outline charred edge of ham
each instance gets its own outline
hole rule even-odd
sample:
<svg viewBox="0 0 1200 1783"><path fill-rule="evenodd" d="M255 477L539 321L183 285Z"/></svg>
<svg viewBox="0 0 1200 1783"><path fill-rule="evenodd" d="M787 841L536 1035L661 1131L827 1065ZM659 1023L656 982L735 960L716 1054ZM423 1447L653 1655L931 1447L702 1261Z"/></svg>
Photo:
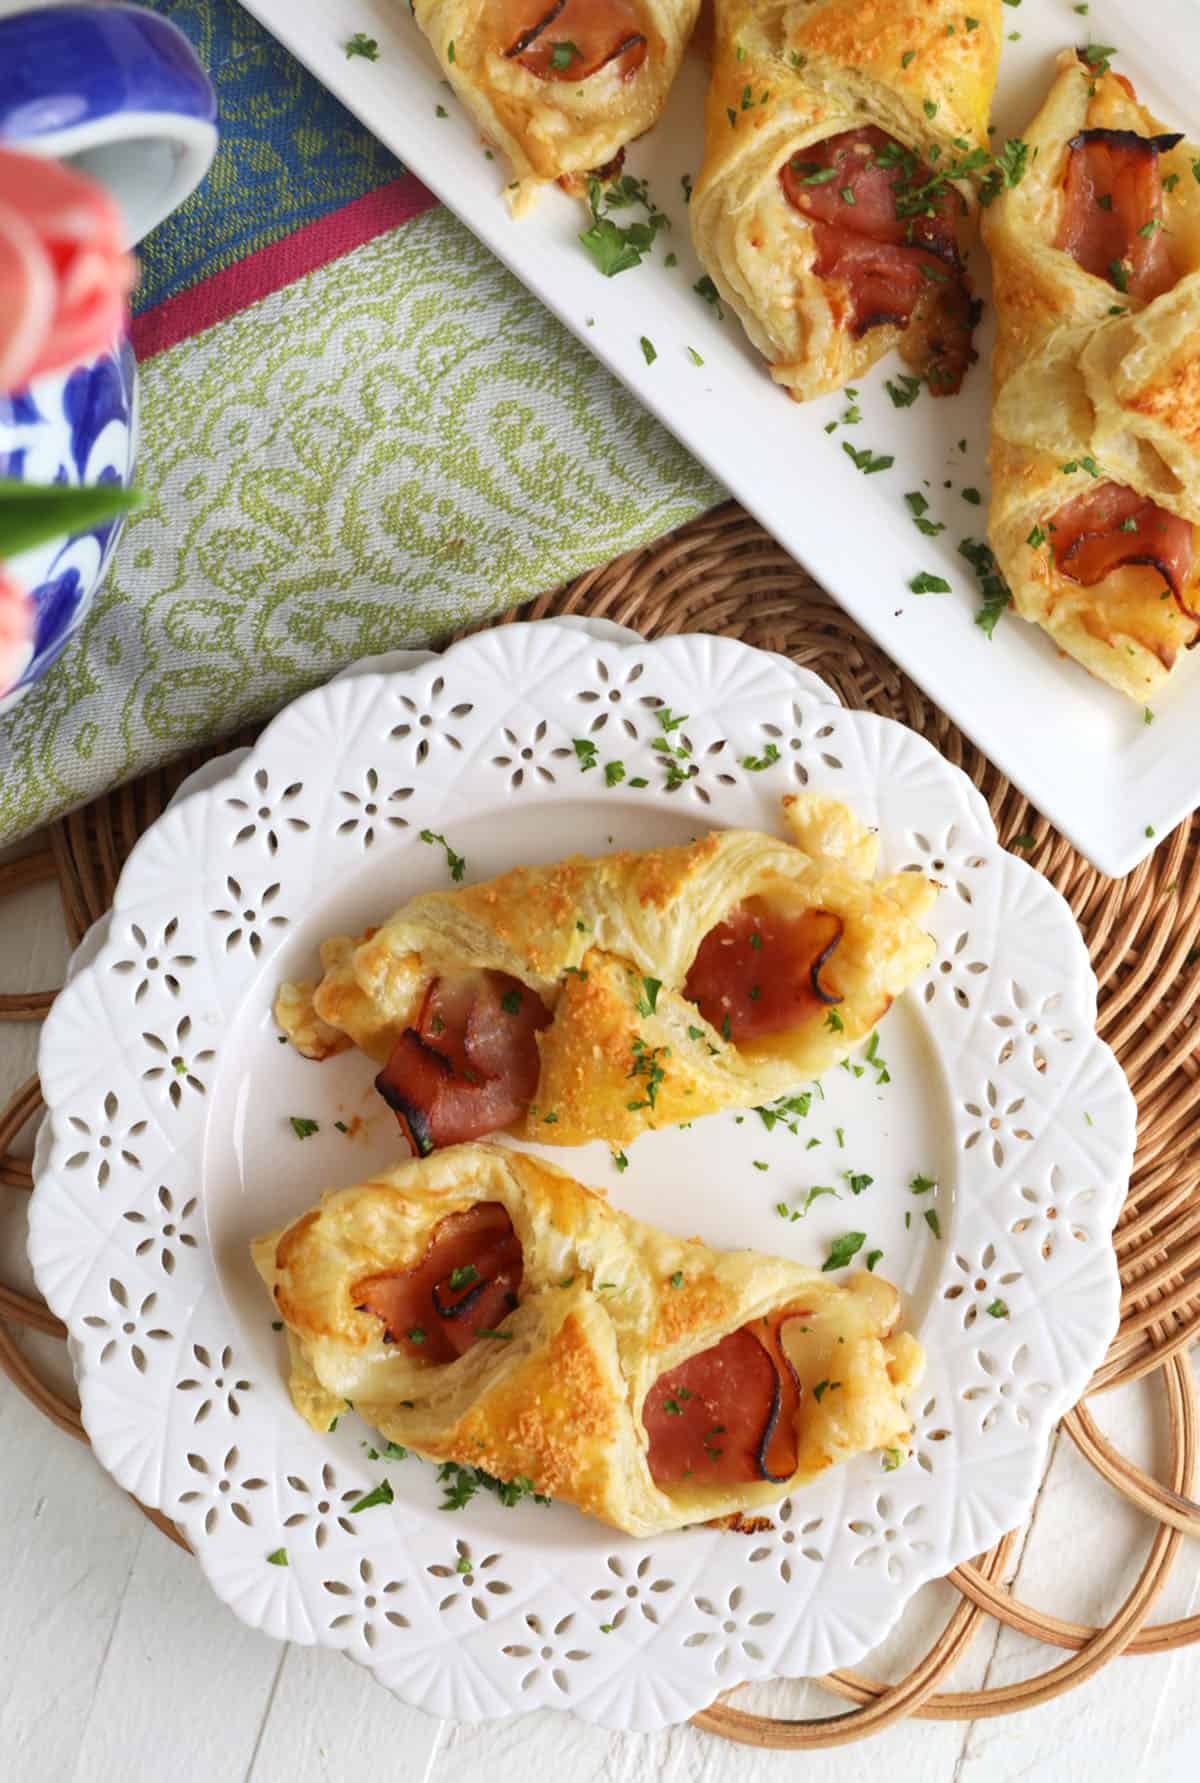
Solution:
<svg viewBox="0 0 1200 1783"><path fill-rule="evenodd" d="M416 1104L411 1102L386 1079L390 1062L374 1079L374 1087L402 1123L415 1153L423 1157L430 1155L435 1148L428 1113ZM414 1028L406 1028L403 1037L419 1048L447 1079L454 1077L453 1068L445 1056L426 1043Z"/></svg>
<svg viewBox="0 0 1200 1783"><path fill-rule="evenodd" d="M1174 567L1162 558L1149 553L1132 552L1114 561L1112 569L1135 566L1149 567L1158 571L1185 615L1194 618L1200 617L1184 604L1183 593ZM1092 532L1083 534L1061 553L1057 560L1060 570L1093 538L1109 536L1103 533Z"/></svg>
<svg viewBox="0 0 1200 1783"><path fill-rule="evenodd" d="M782 1384L777 1366L771 1357L774 1376L774 1380L771 1405L763 1432L755 1452L755 1461L761 1477L773 1483L781 1483L790 1478L790 1474L778 1475L771 1472L767 1464L767 1454L779 1417L782 1405Z"/></svg>
<svg viewBox="0 0 1200 1783"><path fill-rule="evenodd" d="M906 327L911 320L911 314L895 313L880 311L871 314L855 322L852 331L854 338L861 339L872 330L881 326L891 326Z"/></svg>
<svg viewBox="0 0 1200 1783"><path fill-rule="evenodd" d="M562 12L566 4L566 0L555 0L555 2L541 18L519 36L512 46L503 53L505 59L515 59L529 49L537 39L555 20Z"/></svg>
<svg viewBox="0 0 1200 1783"><path fill-rule="evenodd" d="M1084 129L1068 142L1067 147L1072 151L1096 144L1102 144L1115 150L1150 157L1173 150L1184 138L1182 133L1166 133L1151 137L1129 130L1105 128Z"/></svg>
<svg viewBox="0 0 1200 1783"><path fill-rule="evenodd" d="M630 34L608 54L593 72L598 72L629 51L640 45L647 45L646 36L638 31Z"/></svg>
<svg viewBox="0 0 1200 1783"><path fill-rule="evenodd" d="M839 925L839 931L817 957L810 968L810 982L814 994L821 1003L827 1005L838 1004L844 1000L842 996L833 994L824 990L820 981L821 972L843 938L844 931Z"/></svg>

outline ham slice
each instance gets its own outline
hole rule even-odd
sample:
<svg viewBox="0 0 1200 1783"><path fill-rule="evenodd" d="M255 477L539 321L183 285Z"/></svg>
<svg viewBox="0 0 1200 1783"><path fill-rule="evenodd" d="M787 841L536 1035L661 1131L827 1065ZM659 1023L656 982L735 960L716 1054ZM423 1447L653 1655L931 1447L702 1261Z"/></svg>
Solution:
<svg viewBox="0 0 1200 1783"><path fill-rule="evenodd" d="M970 360L973 313L958 242L958 229L966 209L962 198L952 185L936 183L930 168L875 126L840 133L798 152L779 170L786 199L810 221L816 248L814 272L844 290L845 323L857 339L879 325L907 326L919 311L927 320L921 366L929 375L931 390L939 394L957 391ZM918 205L914 194L928 186L928 200Z"/></svg>
<svg viewBox="0 0 1200 1783"><path fill-rule="evenodd" d="M384 1342L402 1344L410 1354L437 1363L453 1360L472 1346L483 1332L498 1329L516 1304L523 1273L523 1252L506 1209L498 1202L484 1202L440 1220L420 1261L410 1268L363 1278L351 1290L357 1310L373 1313L384 1325Z"/></svg>
<svg viewBox="0 0 1200 1783"><path fill-rule="evenodd" d="M503 39L510 44L503 54L541 79L578 82L613 64L622 78L628 78L642 65L647 53L647 40L640 28L640 13L631 0L554 0L547 6L544 0L512 0L507 9Z"/></svg>
<svg viewBox="0 0 1200 1783"><path fill-rule="evenodd" d="M730 1485L759 1480L784 1481L796 1470L795 1415L801 1399L798 1380L779 1343L779 1329L790 1317L805 1316L789 1310L738 1329L660 1377L648 1392L642 1419L649 1439L647 1462L655 1483L665 1488L692 1477L704 1484Z"/></svg>
<svg viewBox="0 0 1200 1783"><path fill-rule="evenodd" d="M534 1095L540 1070L536 1033L550 1022L550 1015L537 994L503 973L484 971L434 979L427 991L416 1028L404 1029L374 1084L395 1113L413 1149L422 1156L439 1147L478 1138L510 1125L522 1113Z"/></svg>
<svg viewBox="0 0 1200 1783"><path fill-rule="evenodd" d="M1063 506L1054 517L1051 529L1056 567L1065 578L1089 587L1100 582L1115 569L1128 565L1148 565L1157 570L1185 616L1196 619L1200 614L1188 602L1194 552L1192 523L1163 509L1130 488L1111 482L1101 482L1092 490Z"/></svg>
<svg viewBox="0 0 1200 1783"><path fill-rule="evenodd" d="M1060 223L1055 245L1070 254L1084 270L1105 280L1137 302L1147 302L1173 287L1177 277L1163 225L1164 198L1158 155L1175 147L1183 139L1178 134L1147 137L1126 130L1096 129L1083 131L1069 143Z"/></svg>
<svg viewBox="0 0 1200 1783"><path fill-rule="evenodd" d="M736 1044L787 1031L841 1000L827 972L843 933L840 917L818 908L792 917L740 906L705 935L685 979L684 994L726 1038Z"/></svg>

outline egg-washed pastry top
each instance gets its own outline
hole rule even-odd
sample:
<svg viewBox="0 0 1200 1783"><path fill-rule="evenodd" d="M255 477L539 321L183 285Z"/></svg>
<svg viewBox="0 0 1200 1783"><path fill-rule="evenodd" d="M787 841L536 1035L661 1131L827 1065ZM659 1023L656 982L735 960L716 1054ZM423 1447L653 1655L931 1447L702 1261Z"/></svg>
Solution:
<svg viewBox="0 0 1200 1783"><path fill-rule="evenodd" d="M626 145L656 123L696 20L700 0L473 0L412 0L413 16L438 57L448 81L483 133L510 161L513 179L508 195L517 209L543 181L574 183L592 171L603 177L615 172Z"/></svg>
<svg viewBox="0 0 1200 1783"><path fill-rule="evenodd" d="M354 1043L385 1066L376 1081L418 1152L505 1129L549 1144L574 1144L597 1136L619 1145L647 1130L729 1107L752 1107L788 1092L844 1058L934 955L934 943L919 922L936 897L935 884L913 871L874 878L877 842L840 802L803 793L783 799L789 840L743 829L708 833L685 845L519 868L487 882L417 895L365 940L338 937L323 944L321 981L284 984L276 1000L276 1018L301 1052L315 1060Z"/></svg>
<svg viewBox="0 0 1200 1783"><path fill-rule="evenodd" d="M694 245L721 298L733 307L776 379L801 400L843 386L896 346L937 396L956 392L973 355L972 330L977 314L966 276L965 255L975 222L971 178L991 160L986 129L1001 47L1001 0L965 9L953 0L926 0L918 7L889 0L716 0L716 41L706 115L705 156L689 209Z"/></svg>
<svg viewBox="0 0 1200 1783"><path fill-rule="evenodd" d="M695 1239L679 1239L611 1208L603 1197L533 1157L499 1147L466 1144L323 1197L319 1207L252 1245L254 1260L288 1332L293 1403L314 1429L326 1431L347 1402L385 1437L432 1459L480 1467L500 1480L520 1480L632 1534L644 1536L766 1505L849 1456L878 1447L898 1466L911 1434L903 1399L924 1366L919 1343L897 1329L900 1299L891 1284L863 1271L842 1285L825 1272L749 1251L717 1252Z"/></svg>
<svg viewBox="0 0 1200 1783"><path fill-rule="evenodd" d="M1018 609L1095 674L1140 702L1162 682L1200 631L1200 186L1194 174L1200 148L1152 115L1101 52L1063 51L1052 88L1028 130L1028 172L985 214L984 235L993 260L998 329L993 379L991 540Z"/></svg>

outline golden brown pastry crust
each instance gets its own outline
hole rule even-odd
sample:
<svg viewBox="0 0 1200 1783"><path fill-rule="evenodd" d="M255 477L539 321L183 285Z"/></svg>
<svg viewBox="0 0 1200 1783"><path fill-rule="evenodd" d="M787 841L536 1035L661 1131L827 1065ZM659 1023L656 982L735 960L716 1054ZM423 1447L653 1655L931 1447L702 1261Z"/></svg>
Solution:
<svg viewBox="0 0 1200 1783"><path fill-rule="evenodd" d="M879 325L857 340L838 320L826 285L812 271L815 249L811 228L780 191L779 171L797 152L844 131L874 124L928 161L931 148L943 164L970 148L988 148L987 125L1002 41L1001 0L987 0L968 9L979 27L966 31L964 8L954 0L926 0L919 6L894 0L717 0L712 82L707 100L704 160L688 212L698 257L781 384L800 400L830 391L859 376L904 339L907 329ZM938 107L933 119L925 111L926 100ZM973 208L970 186L959 187Z"/></svg>
<svg viewBox="0 0 1200 1783"><path fill-rule="evenodd" d="M1183 275L1171 290L1143 305L1081 268L1069 253L1054 246L1060 227L1068 144L1083 128L1121 129L1152 136L1169 129L1132 97L1113 73L1095 74L1066 49L1045 102L1024 135L1031 151L1026 176L984 212L983 235L992 258L998 335L993 367L991 543L1020 615L1042 626L1060 647L1103 680L1141 702L1162 683L1199 630L1150 573L1139 576L1124 598L1061 576L1046 545L1033 544L1063 505L1095 487L1084 458L1092 460L1106 479L1130 487L1173 513L1200 525L1200 188L1191 171L1200 147L1185 141L1159 157L1163 177L1179 176L1164 201L1172 254Z"/></svg>
<svg viewBox="0 0 1200 1783"><path fill-rule="evenodd" d="M344 937L323 944L325 975L316 987L284 985L275 1008L280 1025L309 1057L322 1057L342 1044L341 1034L383 1063L403 1028L416 1023L428 984L442 972L483 967L509 974L538 993L554 1017L539 1036L540 1072L534 1103L517 1131L548 1144L575 1144L596 1136L621 1145L644 1131L729 1107L751 1107L785 1093L840 1061L932 959L934 944L919 922L937 894L932 882L908 872L875 879L876 841L838 801L803 793L783 800L791 841L749 831L713 832L684 846L520 868L481 884L420 895L357 947ZM703 937L747 896L761 897L780 911L820 908L840 916L844 930L836 955L839 1027L817 1011L786 1033L739 1046L727 1041L682 994L687 973ZM661 981L653 1012L646 1009L645 977ZM653 1098L647 1094L651 1057L656 1074Z"/></svg>
<svg viewBox="0 0 1200 1783"><path fill-rule="evenodd" d="M512 163L513 183L509 193L514 209L520 209L541 184L605 168L627 144L657 123L696 20L700 0L637 0L649 49L639 70L624 79L613 64L582 80L543 80L504 55L497 37L503 9L485 0L412 0L413 16L435 52L448 81L489 142L494 143Z"/></svg>
<svg viewBox="0 0 1200 1783"><path fill-rule="evenodd" d="M834 1464L868 1448L906 1448L910 1429L903 1398L922 1373L923 1353L913 1337L896 1331L900 1299L891 1285L863 1271L844 1284L797 1264L747 1251L720 1253L695 1240L681 1240L612 1209L603 1197L539 1160L503 1147L459 1146L323 1198L319 1208L252 1245L254 1260L289 1331L292 1400L314 1429L325 1430L347 1402L384 1435L428 1458L479 1466L500 1479L527 1478L537 1489L638 1536L772 1503ZM787 1350L803 1386L796 1422L799 1464L787 1481L719 1486L692 1479L661 1491L649 1473L641 1408L657 1378L750 1321L792 1305L805 1307L804 1332L788 1326ZM524 1250L520 1304L503 1322L511 1340L481 1339L454 1362L434 1365L383 1343L380 1320L355 1308L353 1287L367 1275L409 1267L421 1257L438 1222L483 1200L504 1204ZM812 1387L833 1375L840 1388L814 1397Z"/></svg>

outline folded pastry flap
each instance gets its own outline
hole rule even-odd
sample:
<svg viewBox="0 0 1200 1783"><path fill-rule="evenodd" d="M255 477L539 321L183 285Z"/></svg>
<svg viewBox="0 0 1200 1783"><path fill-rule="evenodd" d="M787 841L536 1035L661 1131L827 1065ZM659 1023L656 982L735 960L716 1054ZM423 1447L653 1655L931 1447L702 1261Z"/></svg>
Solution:
<svg viewBox="0 0 1200 1783"><path fill-rule="evenodd" d="M636 0L638 31L648 40L648 53L634 71L614 60L582 79L545 79L506 53L522 37L521 25L536 26L548 11L533 4L528 10L459 0L413 0L413 15L435 51L449 82L484 132L511 160L518 182L548 180L605 166L631 138L649 128L659 114L696 18L700 0ZM572 31L565 22L555 41L572 44Z"/></svg>
<svg viewBox="0 0 1200 1783"><path fill-rule="evenodd" d="M1174 512L1200 523L1200 273L1193 273L1143 309L1113 321L1098 331L1081 356L1082 371L1095 409L1094 454L1111 476ZM1192 181L1200 198L1200 184Z"/></svg>

